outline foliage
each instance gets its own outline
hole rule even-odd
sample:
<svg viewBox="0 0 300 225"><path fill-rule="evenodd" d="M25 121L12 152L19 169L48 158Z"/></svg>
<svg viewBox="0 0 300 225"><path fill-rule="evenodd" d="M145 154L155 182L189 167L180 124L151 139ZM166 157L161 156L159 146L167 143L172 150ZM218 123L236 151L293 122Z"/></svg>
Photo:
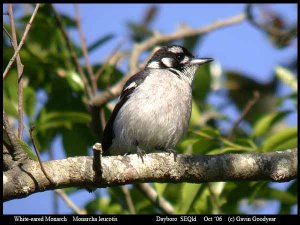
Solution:
<svg viewBox="0 0 300 225"><path fill-rule="evenodd" d="M292 72L293 68L279 67L275 70L278 75L268 83L262 84L250 78L251 76L239 71L232 71L222 68L225 80L219 81L214 79L222 74L212 68L218 65L214 64L199 68L193 87L193 109L189 133L178 145L177 150L182 153L195 154L209 154L278 151L297 146L297 128L288 126L285 121L286 117L292 113L297 112L297 92L295 78ZM24 68L24 111L26 119L26 135L30 125L35 125L36 140L39 150L47 153L58 136L62 138L62 147L67 157L83 155L87 155L90 148L97 140L98 135L92 132L90 125L91 117L82 79L77 72L64 39L54 19L52 9L48 4L43 4L32 26L29 37L20 54ZM163 197L172 204L176 213L200 213L207 214L219 212L232 214L241 212L240 205L245 198L249 204L253 204L258 200L278 200L280 204L280 213L290 213L292 208L297 202L297 182L293 181L286 190L279 190L270 185L270 182L224 182L205 184L196 184L182 183L176 184L156 183L152 184L159 197ZM120 187L110 187L85 205L86 210L90 213L129 213L125 197ZM12 67L3 84L3 104L5 112L13 119L17 120L17 75L16 67ZM247 126L240 125L233 133L233 137L229 139L229 130L224 132L221 128L222 121L233 126L234 122L223 111L228 105L236 107L241 114L247 103L252 99L254 90L259 91L260 96L258 101L243 119ZM153 34L149 23L157 16L157 8L151 8L141 23L128 22L128 28L131 32L132 40L141 42ZM161 209L156 205L152 203L132 184L129 189L137 213L162 213ZM118 81L124 74L116 66L108 65L103 71L97 83L99 93ZM212 104L208 99L213 94L215 82L220 82L223 88L218 90L222 95L227 106ZM7 65L13 53L8 37L3 34L3 65ZM114 34L105 34L88 47L89 53L104 45L113 38ZM178 40L192 51L201 44L202 36ZM18 26L17 33L19 38L29 18L30 14L21 16L17 21ZM62 14L62 20L68 31L77 27L73 18ZM292 85L291 94L284 96L278 96L278 86L284 84ZM290 100L294 102L294 109L288 110L282 109L282 105ZM81 47L72 42L78 56L83 59ZM29 147L30 143L27 137L27 143L20 141L28 153L32 154ZM103 64L94 64L92 70L97 71ZM283 78L285 74L293 79L287 83ZM10 31L10 24L4 24L5 28ZM109 114L109 107L105 107L105 113Z"/></svg>

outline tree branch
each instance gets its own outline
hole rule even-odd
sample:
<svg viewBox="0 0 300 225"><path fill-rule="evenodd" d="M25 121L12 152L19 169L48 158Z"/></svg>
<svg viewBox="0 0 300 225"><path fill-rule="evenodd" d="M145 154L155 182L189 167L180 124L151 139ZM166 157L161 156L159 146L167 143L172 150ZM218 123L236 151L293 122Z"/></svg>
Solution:
<svg viewBox="0 0 300 225"><path fill-rule="evenodd" d="M231 25L242 22L246 17L246 16L243 12L242 14L222 20L219 20L211 24L204 27L193 29L186 27L182 27L177 31L171 34L167 35L162 35L158 33L157 33L153 36L145 41L139 44L136 44L132 52L130 60L130 70L133 72L137 70L137 67L139 59L140 54L144 51L158 44L165 42L181 39L187 37L189 37L203 34Z"/></svg>
<svg viewBox="0 0 300 225"><path fill-rule="evenodd" d="M233 125L229 132L228 139L231 140L232 140L235 129L236 129L245 117L251 110L255 104L256 104L260 97L260 94L256 89L253 93L253 98L249 100L245 107L244 108L240 116L236 122Z"/></svg>
<svg viewBox="0 0 300 225"><path fill-rule="evenodd" d="M133 201L132 200L132 199L129 188L126 186L121 186L122 191L125 197L126 202L129 210L130 214L136 214L136 212Z"/></svg>
<svg viewBox="0 0 300 225"><path fill-rule="evenodd" d="M65 192L64 190L60 189L56 189L55 192L57 195L61 197L68 206L70 208L77 214L80 215L86 215L87 213L88 212L84 209L82 209L76 206L76 205L68 196Z"/></svg>
<svg viewBox="0 0 300 225"><path fill-rule="evenodd" d="M187 37L203 34L225 27L242 22L246 17L243 13L242 14L222 20L213 23L204 27L195 29L186 28L182 28L179 30L171 34L165 35L160 34L156 33L154 36L139 44L136 44L133 48L130 59L130 70L119 82L109 89L105 91L100 95L93 98L90 104L93 105L100 106L106 103L115 97L119 95L124 85L129 78L136 73L138 69L137 65L138 65L139 58L142 52L158 44L168 41L176 40Z"/></svg>
<svg viewBox="0 0 300 225"><path fill-rule="evenodd" d="M86 78L83 70L80 64L79 60L71 43L72 43L63 24L61 17L53 5L51 5L53 13L57 23L58 27L60 30L66 43L67 47L69 51L74 64L75 64L77 72L78 72L84 84L85 90L87 95L89 99L91 99L93 95L87 79Z"/></svg>
<svg viewBox="0 0 300 225"><path fill-rule="evenodd" d="M24 66L21 61L20 56L21 55L17 54L16 59L17 64L18 80L18 137L21 139L23 139L23 131L24 127L23 120L23 81L22 77L23 71ZM10 24L11 25L12 37L11 42L15 51L16 51L18 47L16 31L14 18L12 4L8 4L8 9Z"/></svg>
<svg viewBox="0 0 300 225"><path fill-rule="evenodd" d="M169 214L174 214L174 209L171 204L167 201L161 196L158 196L157 192L148 184L146 183L141 183L143 184L138 184L136 187L154 204L158 206L164 213Z"/></svg>
<svg viewBox="0 0 300 225"><path fill-rule="evenodd" d="M6 148L6 153L9 152L9 153L12 157L13 160L16 161L22 162L28 159L28 157L24 150L22 148L18 141L16 136L10 126L8 122L8 119L4 111L3 112L3 139L4 145ZM15 165L11 165L12 168Z"/></svg>
<svg viewBox="0 0 300 225"><path fill-rule="evenodd" d="M13 158L8 149L5 144L4 146L3 144L3 171L5 171L9 170L14 167L16 163L13 159Z"/></svg>
<svg viewBox="0 0 300 225"><path fill-rule="evenodd" d="M19 167L15 167L3 173L3 195L4 201L18 198L22 198L34 193L57 188L76 187L96 187L100 188L131 183L160 182L175 183L184 182L197 183L223 181L249 181L270 180L280 182L288 181L297 178L297 149L265 153L245 154L194 155L178 155L175 162L173 156L166 153L155 153L147 154L143 164L137 155L102 157L102 175L101 179L96 178L93 168L93 160L91 156L74 157L61 160L55 160L44 162L44 166L56 184L56 187L46 178L41 170L38 162L32 161Z"/></svg>
<svg viewBox="0 0 300 225"><path fill-rule="evenodd" d="M26 27L22 37L20 43L18 47L15 51L14 54L10 60L4 72L3 73L3 80L9 71L16 58L19 53L19 52L24 44L29 31L31 27L33 21L38 11L40 4L36 4L36 6L32 15Z"/></svg>
<svg viewBox="0 0 300 225"><path fill-rule="evenodd" d="M75 12L75 19L77 26L79 32L82 49L85 60L87 70L90 77L90 79L92 83L92 91L94 96L97 92L97 83L93 82L94 78L94 74L93 71L89 58L88 51L84 34L81 24L80 17L80 13L79 6L76 4L74 4Z"/></svg>

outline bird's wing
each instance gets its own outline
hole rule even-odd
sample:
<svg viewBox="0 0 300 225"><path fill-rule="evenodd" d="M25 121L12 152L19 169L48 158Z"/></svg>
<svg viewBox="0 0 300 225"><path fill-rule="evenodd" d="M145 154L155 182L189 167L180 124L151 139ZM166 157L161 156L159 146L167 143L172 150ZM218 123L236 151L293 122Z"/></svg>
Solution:
<svg viewBox="0 0 300 225"><path fill-rule="evenodd" d="M108 150L112 143L113 137L114 139L114 134L113 127L114 121L118 113L121 108L130 97L131 93L141 84L148 75L149 74L148 70L144 70L134 75L130 78L128 80L124 86L117 103L108 121L104 130L103 138L102 143L103 152L104 156L109 154Z"/></svg>

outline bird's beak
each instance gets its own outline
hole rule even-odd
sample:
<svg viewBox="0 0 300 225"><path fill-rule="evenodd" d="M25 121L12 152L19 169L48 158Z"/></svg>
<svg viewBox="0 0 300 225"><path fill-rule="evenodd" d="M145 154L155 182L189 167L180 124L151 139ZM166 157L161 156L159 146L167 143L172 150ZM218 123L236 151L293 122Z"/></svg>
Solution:
<svg viewBox="0 0 300 225"><path fill-rule="evenodd" d="M190 63L192 65L200 65L211 62L214 60L211 58L195 58L191 60Z"/></svg>

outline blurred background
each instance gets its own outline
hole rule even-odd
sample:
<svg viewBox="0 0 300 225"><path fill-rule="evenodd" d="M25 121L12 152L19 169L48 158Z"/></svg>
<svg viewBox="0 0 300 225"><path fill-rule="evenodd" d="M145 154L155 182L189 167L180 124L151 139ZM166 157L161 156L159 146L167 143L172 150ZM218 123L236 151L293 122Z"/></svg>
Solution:
<svg viewBox="0 0 300 225"><path fill-rule="evenodd" d="M238 23L226 26L204 34L160 44L182 44L197 56L214 58L215 62L198 70L193 87L193 110L189 133L177 148L178 152L192 154L204 154L256 152L283 150L297 146L297 89L295 83L287 82L286 77L297 80L297 4L260 4L256 5L236 4L79 4L80 19L89 53L89 58L95 73L102 68L97 84L96 94L100 94L117 82L128 72L129 57L134 44L145 41L155 33L170 34L183 27L198 28L245 13L247 18ZM25 44L21 51L21 58L24 65L24 100L25 120L24 141L31 147L28 131L30 125L36 124L36 139L44 161L82 155L91 155L91 146L101 139L101 123L91 116L94 112L87 105L88 98L84 90L82 81L76 70L62 34L58 26L54 11L58 12L85 73L88 74L75 18L75 9L73 4L42 4L35 19ZM157 193L171 203L175 213L196 213L297 214L297 180L284 183L262 182L221 182L206 184L151 184ZM130 213L121 187L98 189L91 194L84 189L69 188L64 191L78 207L89 213ZM74 213L58 195L51 191L47 191L3 203L3 214L63 214ZM4 110L9 116L12 124L17 128L17 86L16 67L14 66L5 79L3 85L3 102ZM162 213L161 209L151 202L133 185L127 185L133 201L136 213ZM13 4L19 41L34 8L31 4ZM7 36L3 31L3 65L6 65L13 54L13 49ZM101 107L107 120L115 100ZM244 117L240 118L247 105L254 98L255 103ZM142 63L156 46L142 53L139 63ZM9 16L3 15L4 27L10 32ZM121 53L114 60L110 55L116 50ZM3 4L3 13L7 12L7 4ZM229 140L225 144L223 138ZM259 97L254 97L258 91Z"/></svg>

